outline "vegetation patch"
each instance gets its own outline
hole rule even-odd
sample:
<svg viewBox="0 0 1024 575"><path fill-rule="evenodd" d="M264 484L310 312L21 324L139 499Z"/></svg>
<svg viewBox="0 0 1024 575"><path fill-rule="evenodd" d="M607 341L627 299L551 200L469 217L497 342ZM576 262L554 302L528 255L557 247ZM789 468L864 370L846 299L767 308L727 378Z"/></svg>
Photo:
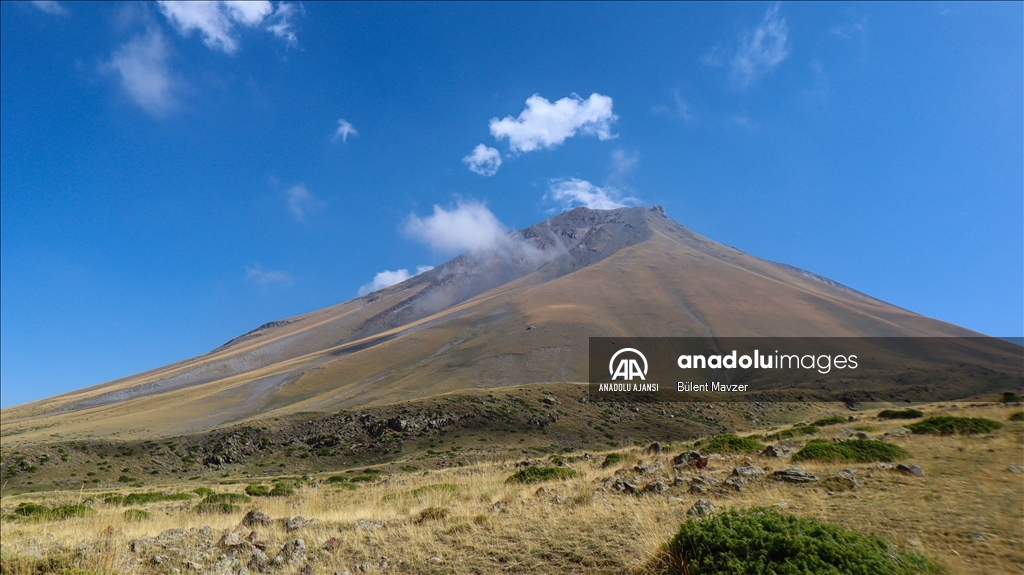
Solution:
<svg viewBox="0 0 1024 575"><path fill-rule="evenodd" d="M232 504L242 502L251 502L251 497L242 494L232 493L221 493L219 494L212 494L203 499L202 504L219 504L223 503Z"/></svg>
<svg viewBox="0 0 1024 575"><path fill-rule="evenodd" d="M275 483L273 488L270 491L268 495L272 497L277 497L290 496L294 494L294 488L292 484L288 482L280 481Z"/></svg>
<svg viewBox="0 0 1024 575"><path fill-rule="evenodd" d="M766 448L762 443L752 438L744 438L731 434L722 434L713 438L702 450L708 453L756 453Z"/></svg>
<svg viewBox="0 0 1024 575"><path fill-rule="evenodd" d="M882 411L878 414L878 418L891 420L896 419L918 419L923 417L924 413L918 409L906 408L908 409L896 410L887 409Z"/></svg>
<svg viewBox="0 0 1024 575"><path fill-rule="evenodd" d="M264 485L248 484L244 490L247 495L252 496L269 496L272 489L268 486Z"/></svg>
<svg viewBox="0 0 1024 575"><path fill-rule="evenodd" d="M909 456L908 452L901 447L881 441L855 439L839 442L834 442L823 439L816 439L811 441L791 457L793 461L844 462L856 462L860 463L877 462L892 462Z"/></svg>
<svg viewBox="0 0 1024 575"><path fill-rule="evenodd" d="M142 493L132 493L126 496L118 494L108 494L103 497L103 501L108 504L129 506L146 504L155 502L178 501L191 499L192 495L187 493L172 493L166 494L158 492L146 492Z"/></svg>
<svg viewBox="0 0 1024 575"><path fill-rule="evenodd" d="M731 510L713 517L685 522L655 560L654 571L663 574L698 575L742 573L787 574L835 574L868 575L881 573L906 575L947 573L944 568L923 556L901 550L874 534L866 535L815 519L780 513L772 509L753 508L739 511Z"/></svg>
<svg viewBox="0 0 1024 575"><path fill-rule="evenodd" d="M336 476L331 476L326 479L326 483L331 484L345 483L349 482L349 478L341 475L334 475Z"/></svg>
<svg viewBox="0 0 1024 575"><path fill-rule="evenodd" d="M206 497L215 493L212 489L205 487L200 487L193 490L193 492L201 497Z"/></svg>
<svg viewBox="0 0 1024 575"><path fill-rule="evenodd" d="M146 520L150 518L150 513L145 510L132 508L134 509L128 509L123 512L123 516L126 521L133 522Z"/></svg>
<svg viewBox="0 0 1024 575"><path fill-rule="evenodd" d="M849 422L848 418L839 415L820 419L812 422L811 426L822 427L841 424Z"/></svg>
<svg viewBox="0 0 1024 575"><path fill-rule="evenodd" d="M1022 412L1017 412L1012 414L1008 417L1008 421L1017 422L1024 421L1024 411L1020 411Z"/></svg>
<svg viewBox="0 0 1024 575"><path fill-rule="evenodd" d="M600 467L605 468L612 466L617 465L621 463L625 460L625 455L621 453L610 453L606 455L606 456Z"/></svg>
<svg viewBox="0 0 1024 575"><path fill-rule="evenodd" d="M196 505L192 510L198 514L230 514L240 512L240 507L230 503L208 503L204 502Z"/></svg>
<svg viewBox="0 0 1024 575"><path fill-rule="evenodd" d="M506 481L506 483L531 483L543 481L568 479L576 476L577 472L573 469L564 467L543 467L531 466L522 469L511 476Z"/></svg>
<svg viewBox="0 0 1024 575"><path fill-rule="evenodd" d="M422 524L429 521L435 521L445 519L448 515L449 511L447 508L439 507L428 507L419 513L415 521L416 524Z"/></svg>
<svg viewBox="0 0 1024 575"><path fill-rule="evenodd" d="M1001 428L1002 423L986 418L976 418L949 416L935 416L907 426L915 434L953 435L960 434L973 434L990 433Z"/></svg>

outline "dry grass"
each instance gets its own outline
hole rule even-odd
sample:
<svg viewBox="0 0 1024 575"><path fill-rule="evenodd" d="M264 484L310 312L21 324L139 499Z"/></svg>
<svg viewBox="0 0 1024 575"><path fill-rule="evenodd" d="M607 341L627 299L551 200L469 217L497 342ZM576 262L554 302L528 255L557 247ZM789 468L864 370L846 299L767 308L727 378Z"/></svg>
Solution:
<svg viewBox="0 0 1024 575"><path fill-rule="evenodd" d="M298 516L320 519L319 525L288 534L280 524L258 532L279 545L293 537L303 537L312 555L328 538L338 538L339 548L311 564L316 574L367 567L374 572L448 573L607 573L640 572L683 522L695 497L677 486L660 495L633 496L601 489L602 481L618 468L601 469L602 456L574 463L578 478L523 486L504 483L516 469L509 464L488 463L434 472L393 475L385 482L361 485L355 490L325 484L299 488L292 497L256 498L245 510L255 507L277 519ZM853 491L830 493L819 486L758 481L739 493L703 495L720 507L778 506L789 512L830 521L858 531L871 532L938 560L954 573L1019 573L1024 571L1024 476L1007 468L1024 460L1024 423L1011 423L994 434L979 436L913 436L891 440L911 452L910 461L924 468L924 478L878 469L877 464L800 464L809 471L823 477L842 469L854 469L862 484ZM190 511L191 505L178 502L146 505L152 517L135 523L124 520L123 508L98 503L92 516L55 522L2 522L2 549L11 573L30 573L29 564L10 561L13 556L76 554L75 566L96 573L166 573L169 563L158 567L129 550L129 541L171 529L213 528L213 541L238 526L242 514L198 516ZM706 473L724 479L736 464L748 462L777 470L791 466L790 461L749 456L713 457ZM862 416L859 421L827 428L817 437L839 437L845 429L871 424L875 437L901 424ZM1005 420L1011 409L992 406L957 410L954 414ZM88 492L49 494L48 502L75 502L89 496ZM428 507L448 510L443 518L417 521ZM366 530L356 525L361 520L385 522L381 527ZM5 511L29 497L4 498ZM203 565L211 570L220 553L215 548ZM168 485L165 489L190 490L197 485ZM210 486L222 492L242 486ZM639 450L630 450L630 460L634 462ZM928 413L952 413L932 407ZM660 459L665 463L674 453L665 453ZM301 564L283 572L297 572Z"/></svg>

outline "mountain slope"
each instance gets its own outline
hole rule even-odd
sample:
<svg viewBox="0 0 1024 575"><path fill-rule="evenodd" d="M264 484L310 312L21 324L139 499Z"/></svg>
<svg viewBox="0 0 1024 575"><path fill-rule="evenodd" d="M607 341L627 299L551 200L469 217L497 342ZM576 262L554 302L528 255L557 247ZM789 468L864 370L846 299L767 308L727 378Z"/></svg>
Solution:
<svg viewBox="0 0 1024 575"><path fill-rule="evenodd" d="M975 336L980 334L904 310L795 267L769 262L712 241L667 218L659 207L600 211L578 208L505 238L485 250L468 253L398 285L323 310L267 324L204 355L124 379L4 410L4 442L58 433L68 436L120 434L130 436L192 432L271 412L322 411L433 395L459 389L554 381L586 381L588 336Z"/></svg>

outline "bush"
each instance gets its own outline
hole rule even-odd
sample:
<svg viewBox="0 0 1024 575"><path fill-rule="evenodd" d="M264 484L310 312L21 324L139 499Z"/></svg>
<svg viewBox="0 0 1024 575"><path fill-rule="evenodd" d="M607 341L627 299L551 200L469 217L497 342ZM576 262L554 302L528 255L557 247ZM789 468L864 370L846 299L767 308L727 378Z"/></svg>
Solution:
<svg viewBox="0 0 1024 575"><path fill-rule="evenodd" d="M505 483L531 483L543 481L567 479L575 477L577 473L574 469L562 467L541 467L531 466L520 470L507 479Z"/></svg>
<svg viewBox="0 0 1024 575"><path fill-rule="evenodd" d="M368 475L357 475L350 478L350 482L370 482L377 481L380 477Z"/></svg>
<svg viewBox="0 0 1024 575"><path fill-rule="evenodd" d="M44 516L51 511L49 507L44 505L28 502L23 502L16 507L13 512L16 515L22 517L37 517Z"/></svg>
<svg viewBox="0 0 1024 575"><path fill-rule="evenodd" d="M783 574L830 574L871 575L883 573L899 575L947 573L942 567L922 556L901 550L874 534L866 535L812 518L803 518L764 508L754 508L740 511L730 510L713 517L685 522L655 560L654 571L666 574L700 575L746 573Z"/></svg>
<svg viewBox="0 0 1024 575"><path fill-rule="evenodd" d="M846 462L857 462L861 463L876 462L891 462L909 456L908 452L901 447L881 441L856 439L839 442L834 442L823 439L817 439L811 441L791 457L793 461Z"/></svg>
<svg viewBox="0 0 1024 575"><path fill-rule="evenodd" d="M448 515L448 509L439 507L428 507L419 513L415 522L417 524L421 524L430 521L440 520L446 518Z"/></svg>
<svg viewBox="0 0 1024 575"><path fill-rule="evenodd" d="M1002 396L999 401L1003 403L1014 403L1024 401L1024 397L1014 392L1003 392Z"/></svg>
<svg viewBox="0 0 1024 575"><path fill-rule="evenodd" d="M157 492L146 492L144 493L133 493L126 496L115 494L106 495L103 499L105 503L116 505L138 505L156 502L187 500L191 498L191 494L185 493L179 493L165 494Z"/></svg>
<svg viewBox="0 0 1024 575"><path fill-rule="evenodd" d="M119 484L120 483L127 483L129 484L134 483L137 481L136 479L126 475L121 475L118 479Z"/></svg>
<svg viewBox="0 0 1024 575"><path fill-rule="evenodd" d="M1018 412L1012 414L1008 417L1008 421L1015 422L1024 421L1024 411Z"/></svg>
<svg viewBox="0 0 1024 575"><path fill-rule="evenodd" d="M264 485L260 485L250 484L244 489L245 493L251 496L269 496L271 489L270 487Z"/></svg>
<svg viewBox="0 0 1024 575"><path fill-rule="evenodd" d="M749 438L742 438L732 434L724 434L715 437L705 446L701 450L707 453L752 453L762 451L765 447L763 444L755 439Z"/></svg>
<svg viewBox="0 0 1024 575"><path fill-rule="evenodd" d="M198 487L193 492L201 497L206 497L213 494L215 492L211 489L206 487Z"/></svg>
<svg viewBox="0 0 1024 575"><path fill-rule="evenodd" d="M240 512L240 507L229 503L209 503L203 502L194 507L193 511L199 514L228 514Z"/></svg>
<svg viewBox="0 0 1024 575"><path fill-rule="evenodd" d="M219 504L223 503L232 504L240 502L250 502L251 498L246 495L234 493L222 493L220 494L212 494L206 497L202 502L202 504Z"/></svg>
<svg viewBox="0 0 1024 575"><path fill-rule="evenodd" d="M619 464L625 460L625 455L621 453L611 453L607 454L601 466L603 468L605 468Z"/></svg>
<svg viewBox="0 0 1024 575"><path fill-rule="evenodd" d="M938 416L928 418L916 423L907 426L914 434L926 434L945 435L989 433L1001 428L1002 424L991 419L948 416Z"/></svg>
<svg viewBox="0 0 1024 575"><path fill-rule="evenodd" d="M414 472L419 471L420 468L416 466L410 465L405 465L400 468L403 472Z"/></svg>
<svg viewBox="0 0 1024 575"><path fill-rule="evenodd" d="M77 504L75 505L68 505L54 508L49 514L50 517L57 519L64 519L72 517L82 517L91 514L92 510L89 506L82 504Z"/></svg>
<svg viewBox="0 0 1024 575"><path fill-rule="evenodd" d="M284 496L290 496L294 494L294 488L291 483L283 482L277 482L274 486L270 491L269 496L275 497Z"/></svg>
<svg viewBox="0 0 1024 575"><path fill-rule="evenodd" d="M922 411L909 408L908 409L898 410L887 409L882 411L877 415L881 419L916 419L921 418L925 415Z"/></svg>
<svg viewBox="0 0 1024 575"><path fill-rule="evenodd" d="M130 522L146 520L150 517L150 513L148 511L141 509L128 509L123 512L123 516L125 520Z"/></svg>
<svg viewBox="0 0 1024 575"><path fill-rule="evenodd" d="M841 424L846 423L849 421L846 417L840 416L831 416L833 417L824 418L813 422L810 426L822 427Z"/></svg>
<svg viewBox="0 0 1024 575"><path fill-rule="evenodd" d="M345 483L349 481L349 478L341 475L336 475L326 478L326 482L330 484Z"/></svg>

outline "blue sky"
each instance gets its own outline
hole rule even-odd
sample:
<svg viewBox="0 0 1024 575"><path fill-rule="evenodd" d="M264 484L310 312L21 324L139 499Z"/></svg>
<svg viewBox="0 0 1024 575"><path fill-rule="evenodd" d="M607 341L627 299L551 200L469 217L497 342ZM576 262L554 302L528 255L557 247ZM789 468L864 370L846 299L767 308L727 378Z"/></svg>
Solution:
<svg viewBox="0 0 1024 575"><path fill-rule="evenodd" d="M0 291L2 406L8 406L128 375L200 354L262 323L331 305L446 260L492 233L529 226L574 205L664 205L669 216L700 233L758 256L802 267L913 311L998 336L1024 336L1024 11L1021 3L427 4L109 4L0 2Z"/></svg>

